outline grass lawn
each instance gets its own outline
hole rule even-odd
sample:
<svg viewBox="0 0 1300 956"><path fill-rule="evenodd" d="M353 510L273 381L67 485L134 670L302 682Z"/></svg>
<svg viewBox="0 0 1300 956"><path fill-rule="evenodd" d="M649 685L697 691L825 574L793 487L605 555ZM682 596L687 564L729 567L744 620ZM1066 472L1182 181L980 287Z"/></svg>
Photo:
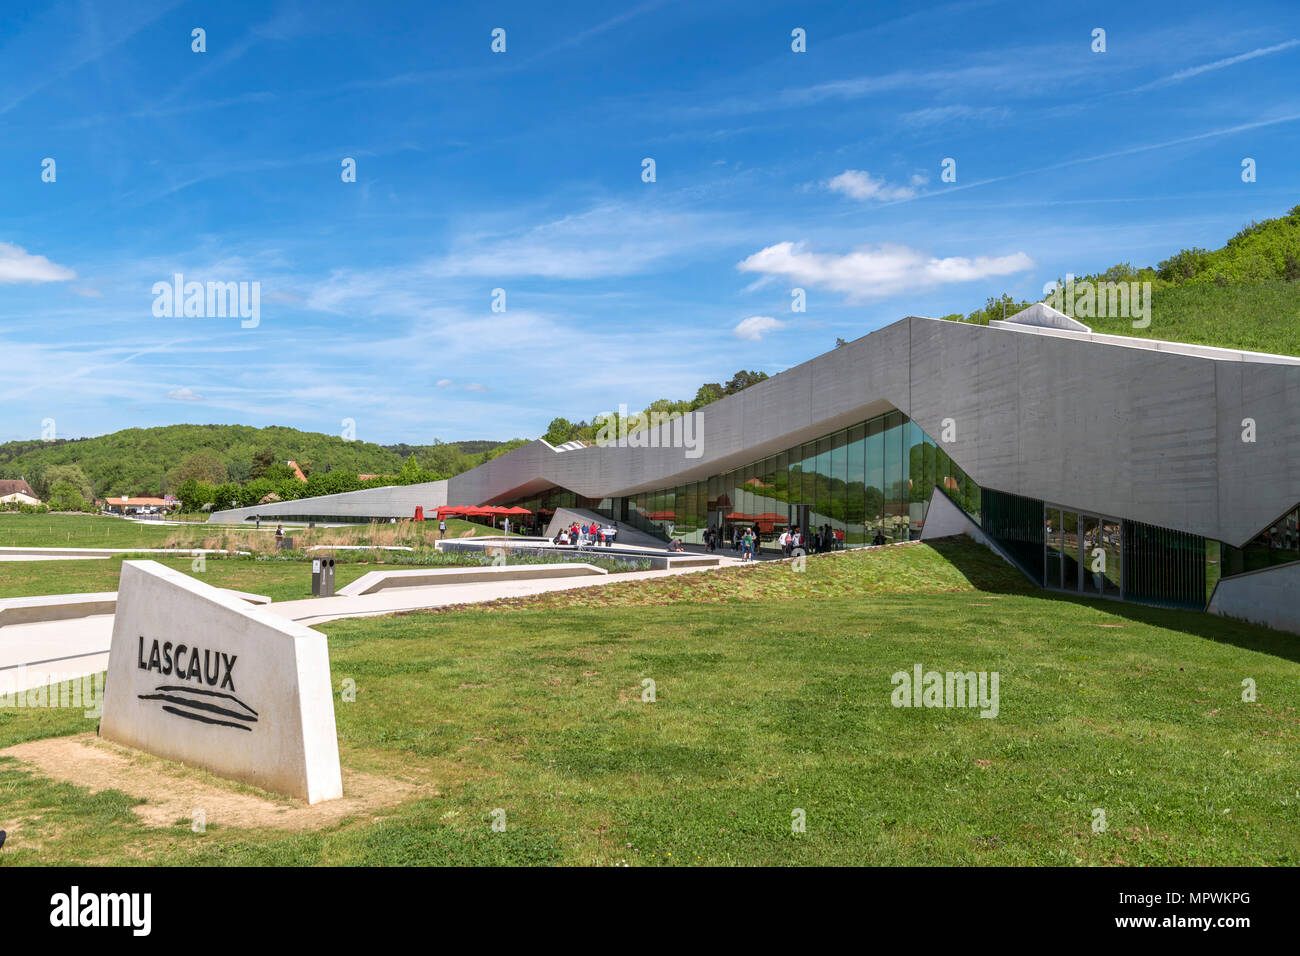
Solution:
<svg viewBox="0 0 1300 956"><path fill-rule="evenodd" d="M123 561L135 559L153 560L215 586L259 594L281 601L310 597L311 565L309 557L259 558L251 556L206 556L201 562L190 556L136 555L126 554L100 559L80 559L37 561L0 561L0 599L40 595L116 591ZM491 559L475 553L424 551L416 552L336 552L335 582L338 589L372 570L481 566ZM574 556L617 574L631 569L599 554ZM550 563L562 559L531 556L511 557L511 563Z"/></svg>
<svg viewBox="0 0 1300 956"><path fill-rule="evenodd" d="M105 548L227 547L268 551L274 549L274 521L263 521L259 531L251 524L235 526L224 524L190 523L182 525L166 525L94 515L0 513L0 547ZM433 542L438 536L437 521L416 522L402 521L395 524L379 523L326 528L286 527L286 533L293 536L300 547L318 544L375 544L416 546ZM448 519L447 537L501 534L492 528L460 519Z"/></svg>
<svg viewBox="0 0 1300 956"><path fill-rule="evenodd" d="M199 529L124 520L120 518L92 515L0 513L0 547L122 548L127 547L157 548L169 546L165 543L179 534L195 534Z"/></svg>
<svg viewBox="0 0 1300 956"><path fill-rule="evenodd" d="M1028 590L985 551L965 542L810 557L802 575L778 564L673 578L646 601L634 596L652 582L611 584L590 593L475 609L328 623L333 681L355 680L356 702L335 701L343 765L405 781L416 789L400 806L309 832L227 828L211 818L203 835L182 826L147 828L131 814L132 797L48 781L0 757L0 826L19 830L0 863L263 864L1127 864L1300 864L1300 638L1198 614L1058 597ZM999 715L983 720L974 709L895 708L890 675L919 663L927 670L997 671L1000 676ZM77 711L0 709L0 745L94 729ZM1241 702L1242 679L1256 681L1258 702ZM794 810L806 812L806 833L791 833ZM495 808L506 811L505 833L489 826ZM1106 832L1092 832L1095 808L1106 812ZM642 702L645 679L655 681L656 701Z"/></svg>
<svg viewBox="0 0 1300 956"><path fill-rule="evenodd" d="M139 555L141 559L154 560L168 567L179 570L215 587L226 588L269 596L274 602L311 597L311 567L308 561L259 561L248 558L205 558L201 571L196 570L194 558L151 555ZM122 561L131 559L130 555L101 559L24 562L0 561L0 598L53 594L117 591ZM340 588L377 567L373 562L339 562L336 567L336 586Z"/></svg>

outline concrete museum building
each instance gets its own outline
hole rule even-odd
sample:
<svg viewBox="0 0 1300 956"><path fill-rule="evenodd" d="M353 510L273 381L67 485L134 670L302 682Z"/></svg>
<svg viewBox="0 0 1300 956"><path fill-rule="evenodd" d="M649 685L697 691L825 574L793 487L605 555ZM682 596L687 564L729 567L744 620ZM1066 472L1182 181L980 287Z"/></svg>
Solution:
<svg viewBox="0 0 1300 956"><path fill-rule="evenodd" d="M366 490L216 512L210 520L351 521L412 517L416 506L517 504L543 515L589 511L665 540L700 541L707 526L758 525L767 550L785 526L830 527L846 548L966 532L990 546L1043 588L1173 607L1204 609L1300 632L1300 358L1101 334L1042 303L987 327L910 316L704 407L690 423L672 422L607 443L552 446L540 439L446 481Z"/></svg>

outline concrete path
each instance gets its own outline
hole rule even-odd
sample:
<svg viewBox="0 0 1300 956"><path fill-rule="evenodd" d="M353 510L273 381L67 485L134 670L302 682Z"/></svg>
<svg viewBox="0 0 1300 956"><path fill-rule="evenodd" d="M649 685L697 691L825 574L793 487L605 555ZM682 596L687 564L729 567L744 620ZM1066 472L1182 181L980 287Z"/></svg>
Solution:
<svg viewBox="0 0 1300 956"><path fill-rule="evenodd" d="M113 626L113 615L99 615L77 619L10 625L0 629L0 695L68 680L106 670Z"/></svg>
<svg viewBox="0 0 1300 956"><path fill-rule="evenodd" d="M684 568L565 578L490 582L390 589L370 594L348 597L315 598L275 603L267 606L267 611L310 626L342 618L377 616L391 613L486 602L502 598L524 597L549 592L607 585L630 580L640 580L702 571L708 568Z"/></svg>

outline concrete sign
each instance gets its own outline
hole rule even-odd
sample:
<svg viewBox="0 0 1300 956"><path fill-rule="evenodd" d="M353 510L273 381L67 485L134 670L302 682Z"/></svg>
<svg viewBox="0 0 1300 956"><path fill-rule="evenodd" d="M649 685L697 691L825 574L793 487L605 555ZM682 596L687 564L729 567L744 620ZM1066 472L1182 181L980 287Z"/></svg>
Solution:
<svg viewBox="0 0 1300 956"><path fill-rule="evenodd" d="M342 789L326 636L252 606L229 594L152 561L124 561L122 565L100 731L102 738L206 769L216 774L315 803L342 796Z"/></svg>

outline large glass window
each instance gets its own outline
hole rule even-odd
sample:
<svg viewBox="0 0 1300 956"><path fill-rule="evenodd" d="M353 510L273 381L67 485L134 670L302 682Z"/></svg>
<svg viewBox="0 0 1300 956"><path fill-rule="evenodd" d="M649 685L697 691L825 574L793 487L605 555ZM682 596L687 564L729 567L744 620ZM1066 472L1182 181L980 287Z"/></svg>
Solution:
<svg viewBox="0 0 1300 956"><path fill-rule="evenodd" d="M1083 565L1082 592L1088 594L1099 594L1103 591L1105 554L1100 545L1099 528L1099 520L1093 515L1080 515L1080 528L1082 552L1080 558Z"/></svg>
<svg viewBox="0 0 1300 956"><path fill-rule="evenodd" d="M627 500L630 513L645 524L654 524L666 534L670 524L674 535L688 541L702 540L703 530L720 519L723 532L758 524L763 547L774 548L780 531L801 520L800 508L806 508L807 535L830 528L830 546L837 548L906 540L920 534L931 491L937 482L978 519L979 491L915 424L898 410L701 481L641 494Z"/></svg>
<svg viewBox="0 0 1300 956"><path fill-rule="evenodd" d="M1045 582L1046 587L1058 588L1062 587L1062 526L1061 509L1048 507L1045 511L1045 545L1046 549Z"/></svg>
<svg viewBox="0 0 1300 956"><path fill-rule="evenodd" d="M1123 567L1123 596L1131 600L1182 607L1204 608L1206 597L1208 562L1206 540L1197 535L1134 521L1124 521L1122 531Z"/></svg>
<svg viewBox="0 0 1300 956"><path fill-rule="evenodd" d="M918 538L923 528L923 516L933 490L934 482L934 444L917 425L909 420L906 425L904 434L905 458L908 468L908 519L909 537Z"/></svg>
<svg viewBox="0 0 1300 956"><path fill-rule="evenodd" d="M1222 575L1226 576L1258 570L1279 564L1300 560L1300 508L1289 513L1242 548L1224 546L1222 556Z"/></svg>
<svg viewBox="0 0 1300 956"><path fill-rule="evenodd" d="M1078 590L1080 586L1079 576L1080 570L1079 559L1080 543L1078 515L1076 511L1062 511L1062 587L1067 590Z"/></svg>
<svg viewBox="0 0 1300 956"><path fill-rule="evenodd" d="M1103 577L1099 582L1102 595L1112 597L1120 597L1122 592L1122 570L1121 523L1113 519L1102 518L1100 522L1098 547L1101 549L1103 557Z"/></svg>
<svg viewBox="0 0 1300 956"><path fill-rule="evenodd" d="M864 496L864 511L868 543L887 537L885 533L885 483L884 418L877 418L867 423L864 449L866 480Z"/></svg>
<svg viewBox="0 0 1300 956"><path fill-rule="evenodd" d="M828 504L824 509L830 534L827 547L834 550L841 546L845 524L845 482L847 467L847 431L841 431L834 434L830 439L828 491Z"/></svg>
<svg viewBox="0 0 1300 956"><path fill-rule="evenodd" d="M865 477L866 473L865 440L866 429L864 425L858 425L848 430L846 448L845 505L844 519L845 525L845 547L862 546L868 540L865 529L866 512L865 505Z"/></svg>
<svg viewBox="0 0 1300 956"><path fill-rule="evenodd" d="M897 412L886 415L883 440L884 450L884 495L882 527L887 542L907 540L908 500L907 469L903 457L904 424L902 414Z"/></svg>
<svg viewBox="0 0 1300 956"><path fill-rule="evenodd" d="M801 473L802 481L799 503L807 504L815 509L816 485L816 443L812 442L802 445Z"/></svg>
<svg viewBox="0 0 1300 956"><path fill-rule="evenodd" d="M829 520L832 506L831 483L831 437L818 439L817 446L815 495L813 499L815 504L811 518L813 527L809 530L814 533L820 531Z"/></svg>

